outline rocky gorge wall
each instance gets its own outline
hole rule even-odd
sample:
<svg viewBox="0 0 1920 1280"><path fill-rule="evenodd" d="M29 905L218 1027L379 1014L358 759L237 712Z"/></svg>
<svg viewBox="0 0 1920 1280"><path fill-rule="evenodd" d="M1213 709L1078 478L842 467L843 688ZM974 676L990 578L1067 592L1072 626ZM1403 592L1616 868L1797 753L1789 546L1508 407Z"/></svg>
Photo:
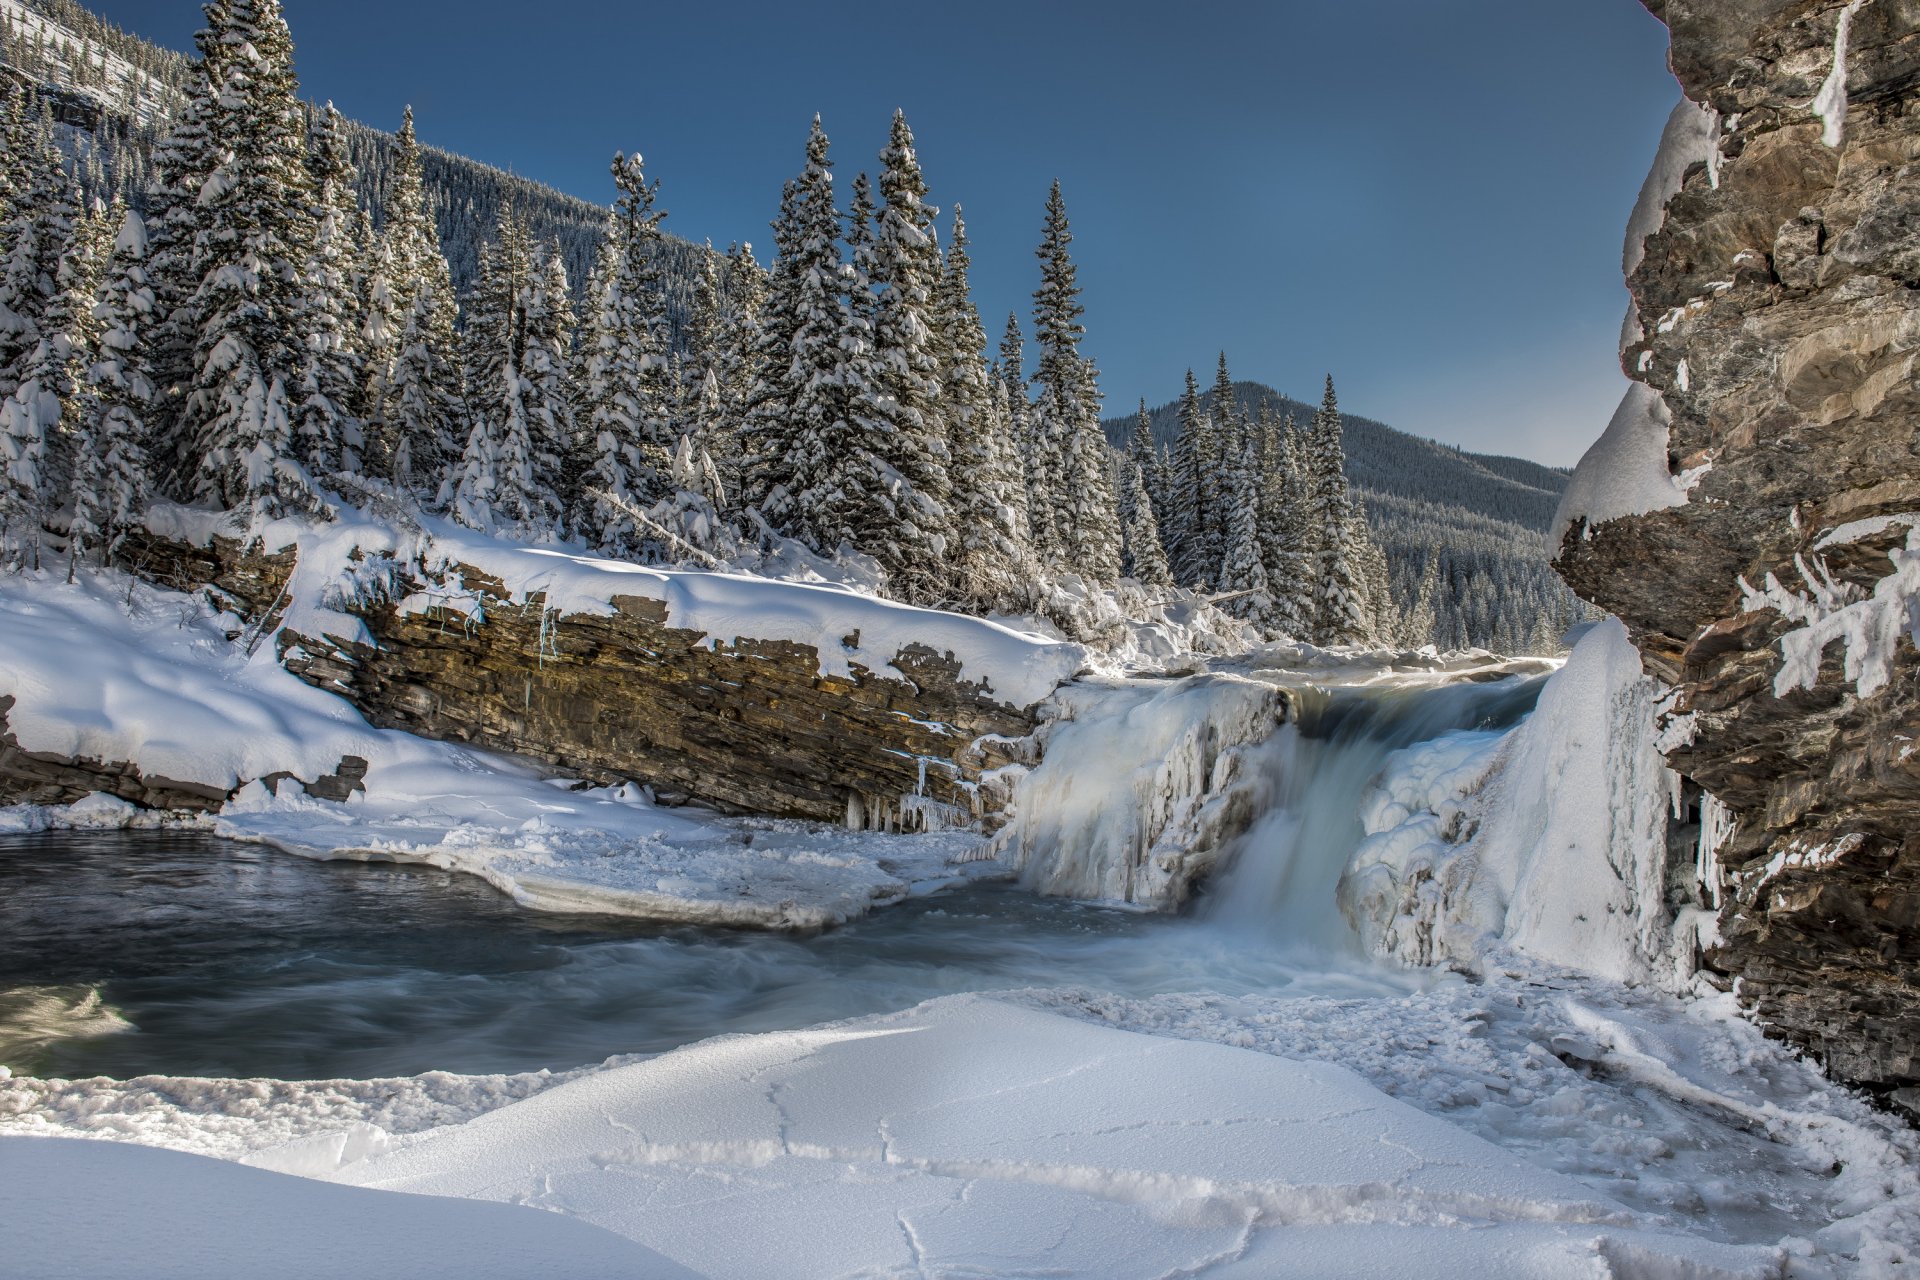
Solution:
<svg viewBox="0 0 1920 1280"><path fill-rule="evenodd" d="M1650 511L1574 522L1557 549L1558 569L1580 595L1624 619L1649 671L1675 688L1662 741L1671 767L1704 789L1704 874L1721 903L1718 939L1705 954L1763 1023L1820 1056L1838 1076L1888 1090L1920 1086L1920 659L1911 637L1920 624L1920 9L1920 0L1644 0L1671 30L1670 65L1699 113L1700 156L1686 170L1627 280L1634 299L1621 354L1626 373L1657 395L1676 496Z"/></svg>

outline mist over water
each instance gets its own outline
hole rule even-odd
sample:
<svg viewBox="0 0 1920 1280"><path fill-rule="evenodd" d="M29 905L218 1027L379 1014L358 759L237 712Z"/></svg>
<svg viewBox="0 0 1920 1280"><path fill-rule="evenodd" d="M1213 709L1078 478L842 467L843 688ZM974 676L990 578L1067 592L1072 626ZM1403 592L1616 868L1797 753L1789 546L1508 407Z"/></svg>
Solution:
<svg viewBox="0 0 1920 1280"><path fill-rule="evenodd" d="M777 1030L898 1009L944 993L1082 985L1136 996L1179 991L1356 996L1400 993L1451 978L1386 967L1359 953L1334 902L1334 885L1360 833L1356 809L1389 752L1450 729L1509 724L1531 707L1539 682L1510 680L1497 685L1317 694L1265 750L1273 798L1220 879L1188 916L1159 916L1034 896L1010 885L986 884L908 902L820 935L784 935L529 913L473 878L410 865L311 861L197 834L73 833L0 839L0 1064L41 1075L257 1076L297 1079L568 1069L618 1054L657 1053L719 1033Z"/></svg>

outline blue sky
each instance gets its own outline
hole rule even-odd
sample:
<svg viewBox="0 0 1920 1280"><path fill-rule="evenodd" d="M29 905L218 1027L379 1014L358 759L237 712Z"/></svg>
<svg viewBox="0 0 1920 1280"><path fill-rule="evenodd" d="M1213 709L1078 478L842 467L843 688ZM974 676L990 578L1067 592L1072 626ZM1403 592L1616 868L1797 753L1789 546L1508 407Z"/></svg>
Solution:
<svg viewBox="0 0 1920 1280"><path fill-rule="evenodd" d="M680 236L763 245L783 180L798 169L809 117L822 112L842 183L874 163L895 106L908 112L936 204L966 206L979 304L996 339L1008 309L1028 309L1044 195L1058 176L1073 220L1089 333L1110 410L1173 398L1189 363L1207 375L1223 347L1236 373L1310 399L1331 370L1346 408L1449 443L1569 465L1600 432L1623 386L1613 353L1626 296L1618 273L1621 230L1677 90L1664 65L1665 29L1634 0L1106 0L989 0L963 5L713 3L285 0L305 94L387 128L412 101L422 138L600 202L612 198L606 164L616 148L642 151ZM188 0L93 0L109 19L168 45L189 49L199 10Z"/></svg>

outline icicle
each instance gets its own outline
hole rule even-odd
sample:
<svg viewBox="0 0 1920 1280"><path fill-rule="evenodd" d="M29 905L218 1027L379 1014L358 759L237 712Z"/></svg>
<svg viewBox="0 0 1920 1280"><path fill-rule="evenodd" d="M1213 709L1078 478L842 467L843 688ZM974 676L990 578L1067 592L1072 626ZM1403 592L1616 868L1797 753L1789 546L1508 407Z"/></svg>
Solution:
<svg viewBox="0 0 1920 1280"><path fill-rule="evenodd" d="M1737 826L1737 817L1709 793L1703 793L1696 859L1696 875L1710 906L1719 907L1726 880L1718 855L1731 839Z"/></svg>
<svg viewBox="0 0 1920 1280"><path fill-rule="evenodd" d="M1841 144L1848 107L1847 78L1847 60L1852 16L1866 0L1850 0L1840 13L1836 26L1832 66L1828 76L1810 105L1811 111L1823 120L1822 142L1829 148L1836 148Z"/></svg>

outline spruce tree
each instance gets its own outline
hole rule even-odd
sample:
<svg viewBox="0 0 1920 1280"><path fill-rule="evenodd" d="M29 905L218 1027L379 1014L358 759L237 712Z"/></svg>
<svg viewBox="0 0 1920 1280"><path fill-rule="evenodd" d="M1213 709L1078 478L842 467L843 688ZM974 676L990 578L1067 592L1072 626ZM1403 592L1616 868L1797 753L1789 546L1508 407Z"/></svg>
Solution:
<svg viewBox="0 0 1920 1280"><path fill-rule="evenodd" d="M1020 593L1023 531L1018 521L1024 502L1024 479L1008 426L1004 389L988 370L985 354L986 336L970 294L970 260L963 212L956 207L937 303L935 330L946 379L942 400L952 461L952 501L958 545L956 577L962 599L981 609L1011 607Z"/></svg>
<svg viewBox="0 0 1920 1280"><path fill-rule="evenodd" d="M629 511L650 505L665 493L663 475L669 460L665 437L672 411L659 401L670 390L665 375L662 301L658 296L659 213L653 208L658 183L647 181L641 157L622 154L614 158L613 175L620 194L609 223L603 268L592 306L585 357L586 432L591 462L575 522L584 539L606 554L621 558L637 556L650 534L636 525Z"/></svg>
<svg viewBox="0 0 1920 1280"><path fill-rule="evenodd" d="M28 366L36 357L42 334L42 318L59 294L62 257L80 218L80 209L45 118L21 132L32 140L24 156L10 158L9 166L22 172L23 194L15 203L13 215L0 230L0 250L6 254L0 269L0 398L11 396L28 375Z"/></svg>
<svg viewBox="0 0 1920 1280"><path fill-rule="evenodd" d="M1055 533L1064 553L1064 568L1100 585L1116 580L1120 567L1120 536L1107 447L1098 419L1097 371L1078 349L1084 330L1075 269L1069 255L1071 233L1058 181L1050 189L1041 245L1036 253L1042 264L1042 282L1035 296L1035 335L1041 354L1033 380L1039 388L1036 435L1055 485L1053 493Z"/></svg>
<svg viewBox="0 0 1920 1280"><path fill-rule="evenodd" d="M1225 548L1216 534L1218 523L1212 499L1217 487L1211 472L1215 458L1212 421L1203 409L1194 372L1188 368L1177 414L1179 429L1172 463L1172 492L1169 500L1173 571L1180 585L1205 590L1212 585Z"/></svg>
<svg viewBox="0 0 1920 1280"><path fill-rule="evenodd" d="M1124 515L1125 570L1128 576L1148 587L1171 587L1172 579L1159 528L1148 492L1144 469L1132 459L1123 459L1121 505Z"/></svg>
<svg viewBox="0 0 1920 1280"><path fill-rule="evenodd" d="M544 446L548 424L534 420L540 407L527 375L528 363L542 361L530 323L529 304L536 292L536 256L526 225L511 213L502 217L496 242L485 248L467 327L467 382L473 389L470 431L459 462L449 476L444 504L453 518L468 527L530 540L551 533L562 514L553 463Z"/></svg>
<svg viewBox="0 0 1920 1280"><path fill-rule="evenodd" d="M293 46L277 0L233 0L207 6L217 41L227 50L207 128L220 162L198 197L204 219L202 275L193 302L192 372L182 412L184 431L194 442L192 492L200 499L263 516L322 509L310 475L295 454L289 397L301 363L300 283L312 234L311 176L306 168L304 118L293 73Z"/></svg>
<svg viewBox="0 0 1920 1280"><path fill-rule="evenodd" d="M360 470L364 429L354 410L361 378L357 346L356 245L353 239L357 224L356 173L348 157L344 121L330 102L320 116L311 141L313 235L303 273L303 288L296 303L303 348L295 396L294 431L296 457L315 477Z"/></svg>
<svg viewBox="0 0 1920 1280"><path fill-rule="evenodd" d="M1313 639L1318 597L1318 527L1313 506L1313 487L1304 454L1304 444L1290 414L1274 433L1273 462L1263 487L1264 510L1262 514L1263 558L1272 606L1271 627L1301 641Z"/></svg>
<svg viewBox="0 0 1920 1280"><path fill-rule="evenodd" d="M757 377L756 355L762 310L766 304L768 276L755 260L751 244L734 245L728 255L720 330L717 337L715 370L720 407L715 432L709 442L710 453L720 472L730 510L739 507L742 464L740 445L746 430L748 408Z"/></svg>
<svg viewBox="0 0 1920 1280"><path fill-rule="evenodd" d="M1226 488L1228 504L1226 544L1222 566L1216 578L1222 591L1234 594L1226 603L1229 611L1263 629L1275 625L1270 586L1265 569L1260 523L1260 496L1258 452L1253 438L1244 438L1230 468Z"/></svg>
<svg viewBox="0 0 1920 1280"><path fill-rule="evenodd" d="M1315 643L1330 645L1366 644L1374 640L1374 615L1366 596L1364 569L1358 558L1353 506L1344 470L1341 420L1332 378L1328 375L1322 404L1316 413L1309 436L1309 468L1313 485L1313 507L1317 529L1318 550Z"/></svg>
<svg viewBox="0 0 1920 1280"><path fill-rule="evenodd" d="M742 456L747 501L774 532L796 538L828 553L838 545L824 540L815 515L830 483L836 439L846 434L842 342L850 326L827 137L816 115L810 131L802 174L787 186L774 228L777 256L769 283Z"/></svg>
<svg viewBox="0 0 1920 1280"><path fill-rule="evenodd" d="M76 454L72 487L73 511L69 529L70 552L78 559L95 553L110 559L128 532L136 528L148 496L147 418L154 396L147 333L157 318L157 305L147 270L148 244L145 223L137 212L123 209L97 311L98 329L83 402L85 417Z"/></svg>
<svg viewBox="0 0 1920 1280"><path fill-rule="evenodd" d="M854 544L882 561L895 587L906 598L929 603L946 597L954 532L948 508L951 484L935 306L943 268L933 229L933 209L925 203L927 189L904 113L895 111L888 146L881 154L880 204L873 222L871 248L859 263L874 294L871 335L873 378L861 408L863 448L875 455L891 493L867 496L865 514L854 521Z"/></svg>
<svg viewBox="0 0 1920 1280"><path fill-rule="evenodd" d="M1024 342L1017 316L1010 312L999 349L997 369L1007 400L1007 429L1020 459L1027 506L1026 526L1030 551L1045 562L1058 558L1061 544L1056 532L1052 477L1046 468L1046 452L1038 436L1024 372Z"/></svg>

